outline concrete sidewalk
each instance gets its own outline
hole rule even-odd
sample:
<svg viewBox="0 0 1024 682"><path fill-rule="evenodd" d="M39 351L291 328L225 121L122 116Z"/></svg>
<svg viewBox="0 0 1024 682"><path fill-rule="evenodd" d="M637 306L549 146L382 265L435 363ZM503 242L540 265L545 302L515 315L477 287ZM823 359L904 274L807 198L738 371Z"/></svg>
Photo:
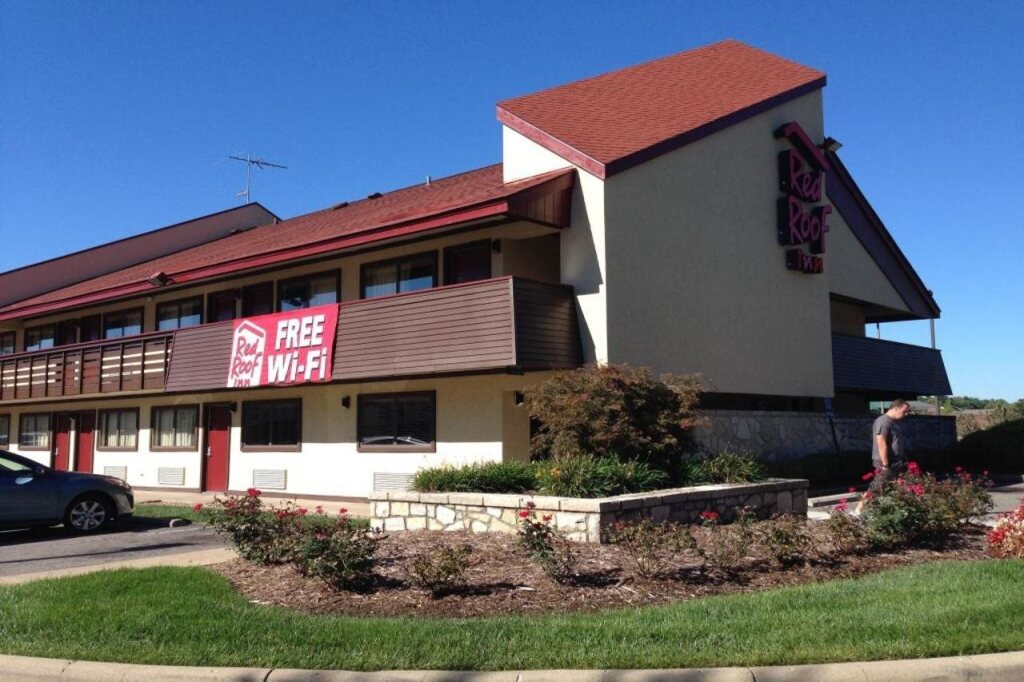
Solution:
<svg viewBox="0 0 1024 682"><path fill-rule="evenodd" d="M262 502L268 506L281 505L290 500L299 506L307 509L312 513L319 505L327 515L337 515L342 508L346 508L351 516L368 518L370 514L370 504L366 501L349 501L323 500L312 498L292 497L262 496ZM198 503L211 504L216 496L225 497L224 493L203 492L182 492L170 490L158 490L134 490L136 505L155 504L184 505L191 507Z"/></svg>
<svg viewBox="0 0 1024 682"><path fill-rule="evenodd" d="M913 680L948 681L1003 681L1024 679L1024 651L971 656L908 660L861 662L792 666L638 670L550 670L483 672L439 671L382 671L378 672L322 671L258 668L212 668L136 665L7 656L0 656L0 682L32 682L46 680L60 680L70 682L103 682L145 680L149 682L179 682L195 680L226 682L297 682L306 680L320 682L615 682L776 682L784 680L843 682L879 682Z"/></svg>

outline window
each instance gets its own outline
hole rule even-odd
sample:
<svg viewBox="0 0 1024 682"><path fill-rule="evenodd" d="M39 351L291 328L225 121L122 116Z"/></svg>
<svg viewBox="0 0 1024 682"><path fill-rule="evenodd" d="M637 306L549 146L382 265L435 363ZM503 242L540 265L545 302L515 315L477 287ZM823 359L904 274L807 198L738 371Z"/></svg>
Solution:
<svg viewBox="0 0 1024 682"><path fill-rule="evenodd" d="M433 451L435 443L436 400L434 391L416 393L360 395L358 401L358 434L359 448L368 450L377 449L413 449Z"/></svg>
<svg viewBox="0 0 1024 682"><path fill-rule="evenodd" d="M437 256L436 251L398 259L363 265L361 271L361 298L369 298L431 288L437 285Z"/></svg>
<svg viewBox="0 0 1024 682"><path fill-rule="evenodd" d="M55 346L69 345L78 343L79 321L74 319L72 320L65 320L56 324L56 333Z"/></svg>
<svg viewBox="0 0 1024 682"><path fill-rule="evenodd" d="M143 309L123 310L105 314L103 318L103 339L116 338L140 334L143 326Z"/></svg>
<svg viewBox="0 0 1024 682"><path fill-rule="evenodd" d="M491 244L489 240L484 240L445 249L445 284L456 284L487 279L491 278Z"/></svg>
<svg viewBox="0 0 1024 682"><path fill-rule="evenodd" d="M279 281L277 285L278 297L278 311L283 312L291 310L307 308L339 302L339 294L340 286L339 273L335 271L301 278L297 278Z"/></svg>
<svg viewBox="0 0 1024 682"><path fill-rule="evenodd" d="M82 343L100 340L102 337L102 327L100 315L97 314L81 318L79 322L79 326L80 334L79 339Z"/></svg>
<svg viewBox="0 0 1024 682"><path fill-rule="evenodd" d="M11 425L10 415L0 415L0 447L5 448L10 447L10 423Z"/></svg>
<svg viewBox="0 0 1024 682"><path fill-rule="evenodd" d="M242 288L242 316L246 317L274 313L274 296L273 298L274 286L272 281L248 286Z"/></svg>
<svg viewBox="0 0 1024 682"><path fill-rule="evenodd" d="M242 449L283 449L298 450L301 442L301 400L297 399L284 400L252 401L243 403L242 428Z"/></svg>
<svg viewBox="0 0 1024 682"><path fill-rule="evenodd" d="M175 407L157 407L153 409L151 428L151 449L175 449L192 451L196 449L198 441L198 406L177 406Z"/></svg>
<svg viewBox="0 0 1024 682"><path fill-rule="evenodd" d="M0 476L20 476L32 470L32 467L22 462L9 457L6 457L0 454Z"/></svg>
<svg viewBox="0 0 1024 682"><path fill-rule="evenodd" d="M50 446L50 415L47 413L21 414L19 428L19 447L23 449L48 450Z"/></svg>
<svg viewBox="0 0 1024 682"><path fill-rule="evenodd" d="M16 332L12 331L8 332L4 332L0 333L0 355L4 355L13 354L16 350Z"/></svg>
<svg viewBox="0 0 1024 682"><path fill-rule="evenodd" d="M174 301L159 304L156 309L157 325L157 331L170 330L200 325L202 321L202 297L193 298Z"/></svg>
<svg viewBox="0 0 1024 682"><path fill-rule="evenodd" d="M137 450L138 422L138 409L102 410L99 415L100 432L97 447L101 449L116 450Z"/></svg>
<svg viewBox="0 0 1024 682"><path fill-rule="evenodd" d="M207 316L207 321L211 323L233 320L237 317L236 302L240 295L240 291L236 289L217 292L208 295Z"/></svg>
<svg viewBox="0 0 1024 682"><path fill-rule="evenodd" d="M55 343L55 329L53 324L25 329L24 336L25 351L33 351L42 350L54 347Z"/></svg>

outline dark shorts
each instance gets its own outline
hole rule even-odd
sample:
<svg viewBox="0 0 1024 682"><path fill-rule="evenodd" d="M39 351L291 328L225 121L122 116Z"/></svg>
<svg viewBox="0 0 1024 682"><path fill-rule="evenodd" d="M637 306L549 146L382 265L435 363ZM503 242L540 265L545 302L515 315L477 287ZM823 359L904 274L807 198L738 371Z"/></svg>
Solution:
<svg viewBox="0 0 1024 682"><path fill-rule="evenodd" d="M903 461L891 462L891 466L887 469L879 469L876 464L875 475L870 484L868 489L875 494L879 493L887 483L904 474L907 470L907 463Z"/></svg>

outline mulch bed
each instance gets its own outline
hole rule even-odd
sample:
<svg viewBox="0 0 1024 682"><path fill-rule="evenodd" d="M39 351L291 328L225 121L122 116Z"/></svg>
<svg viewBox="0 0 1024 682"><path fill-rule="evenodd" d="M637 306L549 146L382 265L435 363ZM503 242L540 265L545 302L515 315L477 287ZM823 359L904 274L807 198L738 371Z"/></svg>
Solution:
<svg viewBox="0 0 1024 682"><path fill-rule="evenodd" d="M704 568L692 557L673 568L672 574L648 581L634 576L620 546L610 545L578 545L578 575L573 584L561 585L551 579L519 549L516 536L492 533L421 531L392 534L381 541L374 583L363 592L334 592L318 579L302 577L292 565L258 566L239 559L210 567L225 576L249 601L262 605L279 605L307 613L358 616L396 616L465 617L580 612L602 609L666 604L712 595L741 593L864 575L895 567L944 560L972 561L986 558L984 530L970 527L939 548L912 548L890 553L876 553L815 560L805 565L784 569L763 556L748 556L739 570L731 575ZM407 569L413 558L441 544L468 544L472 546L471 565L466 574L466 587L438 599L411 584Z"/></svg>

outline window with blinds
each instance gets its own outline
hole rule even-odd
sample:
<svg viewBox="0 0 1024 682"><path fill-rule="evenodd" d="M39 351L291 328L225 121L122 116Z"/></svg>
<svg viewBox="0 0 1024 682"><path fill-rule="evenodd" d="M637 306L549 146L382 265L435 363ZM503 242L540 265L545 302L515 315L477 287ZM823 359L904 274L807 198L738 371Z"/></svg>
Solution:
<svg viewBox="0 0 1024 682"><path fill-rule="evenodd" d="M413 393L360 395L358 399L358 439L360 449L404 450L409 449L433 451L435 447L436 433L436 396L434 392L419 392Z"/></svg>
<svg viewBox="0 0 1024 682"><path fill-rule="evenodd" d="M203 298L200 296L192 298L173 301L159 304L156 309L157 325L157 331L163 331L196 326L202 324L202 316Z"/></svg>
<svg viewBox="0 0 1024 682"><path fill-rule="evenodd" d="M198 406L171 406L154 408L152 416L152 423L151 448L157 450L181 450L194 451L198 444Z"/></svg>
<svg viewBox="0 0 1024 682"><path fill-rule="evenodd" d="M338 303L340 299L340 278L337 270L316 275L279 281L277 285L278 298L277 309L281 312Z"/></svg>
<svg viewBox="0 0 1024 682"><path fill-rule="evenodd" d="M437 286L437 252L429 252L406 257L362 265L361 271L361 298L371 298L432 288Z"/></svg>
<svg viewBox="0 0 1024 682"><path fill-rule="evenodd" d="M138 440L138 409L119 409L99 411L99 437L96 449L113 450L137 450Z"/></svg>
<svg viewBox="0 0 1024 682"><path fill-rule="evenodd" d="M242 445L244 449L298 450L301 443L301 399L288 399L284 400L248 401L243 403L242 420Z"/></svg>
<svg viewBox="0 0 1024 682"><path fill-rule="evenodd" d="M50 449L50 413L45 413L21 414L19 425L19 447L23 449Z"/></svg>

